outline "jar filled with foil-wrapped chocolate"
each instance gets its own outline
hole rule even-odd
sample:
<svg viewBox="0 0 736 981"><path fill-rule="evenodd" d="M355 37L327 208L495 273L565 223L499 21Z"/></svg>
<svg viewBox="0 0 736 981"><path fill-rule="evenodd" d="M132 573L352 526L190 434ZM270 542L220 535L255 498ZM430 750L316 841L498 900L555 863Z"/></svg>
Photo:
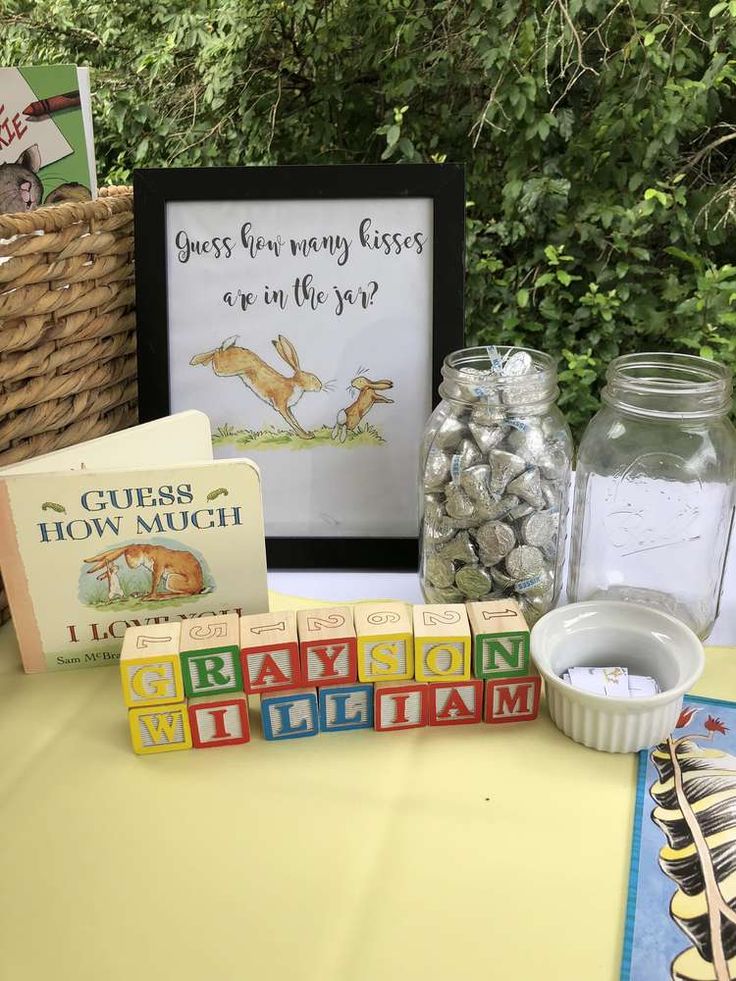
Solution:
<svg viewBox="0 0 736 981"><path fill-rule="evenodd" d="M555 401L559 391L554 360L542 352L522 348L486 347L462 350L447 356L442 367L441 401L427 423L421 454L420 497L420 578L426 602L447 603L512 597L519 602L528 622L533 623L556 603L560 589L564 552L572 446L570 431Z"/></svg>

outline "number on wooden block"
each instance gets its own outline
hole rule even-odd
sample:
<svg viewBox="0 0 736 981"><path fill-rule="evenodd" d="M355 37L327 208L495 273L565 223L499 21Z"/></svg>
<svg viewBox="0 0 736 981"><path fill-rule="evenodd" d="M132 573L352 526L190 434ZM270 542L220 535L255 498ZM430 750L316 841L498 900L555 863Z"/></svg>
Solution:
<svg viewBox="0 0 736 981"><path fill-rule="evenodd" d="M142 755L188 749L192 747L191 735L186 703L182 702L176 704L138 707L129 710L129 723L133 747L136 753Z"/></svg>
<svg viewBox="0 0 736 981"><path fill-rule="evenodd" d="M483 682L477 678L465 682L428 684L428 722L430 726L441 726L481 723L483 704Z"/></svg>
<svg viewBox="0 0 736 981"><path fill-rule="evenodd" d="M355 605L354 618L357 641L357 666L359 679L364 682L408 680L414 677L414 646L412 622L408 607L402 603L368 603Z"/></svg>
<svg viewBox="0 0 736 981"><path fill-rule="evenodd" d="M245 692L257 694L295 689L303 686L297 635L296 615L294 611L283 611L278 613L248 615L240 618L240 635L242 672Z"/></svg>
<svg viewBox="0 0 736 981"><path fill-rule="evenodd" d="M276 741L319 735L319 716L316 689L310 688L277 695L261 695L261 712L263 735L267 740Z"/></svg>
<svg viewBox="0 0 736 981"><path fill-rule="evenodd" d="M470 630L465 607L461 604L431 604L424 606L415 606L413 610L415 674L416 681L431 682L470 680Z"/></svg>
<svg viewBox="0 0 736 981"><path fill-rule="evenodd" d="M185 699L179 655L180 624L151 624L144 627L131 627L126 630L120 660L120 671L125 703L129 708L178 702Z"/></svg>
<svg viewBox="0 0 736 981"><path fill-rule="evenodd" d="M184 621L181 626L181 665L186 696L193 697L208 694L220 694L242 691L242 676L240 663L239 618L235 613L211 617L194 618Z"/></svg>
<svg viewBox="0 0 736 981"><path fill-rule="evenodd" d="M305 685L333 685L357 681L356 636L351 612L348 606L307 611L303 610L298 611L297 618L302 679Z"/></svg>
<svg viewBox="0 0 736 981"><path fill-rule="evenodd" d="M490 724L498 724L531 721L537 718L541 688L541 680L539 676L530 676L522 678L490 680L485 682L486 687L485 698L485 721Z"/></svg>
<svg viewBox="0 0 736 981"><path fill-rule="evenodd" d="M521 677L530 676L529 630L518 605L513 599L466 604L473 640L473 672L476 677L485 679Z"/></svg>
<svg viewBox="0 0 736 981"><path fill-rule="evenodd" d="M188 709L193 747L199 749L247 743L250 737L247 696L238 694L229 696L215 695L189 700Z"/></svg>

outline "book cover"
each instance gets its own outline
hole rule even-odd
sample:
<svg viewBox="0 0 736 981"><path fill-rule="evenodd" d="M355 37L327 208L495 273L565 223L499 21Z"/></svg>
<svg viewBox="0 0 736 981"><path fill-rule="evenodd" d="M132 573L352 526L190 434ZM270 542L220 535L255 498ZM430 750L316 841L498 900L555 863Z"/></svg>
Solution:
<svg viewBox="0 0 736 981"><path fill-rule="evenodd" d="M98 468L112 469L119 465L134 467L159 466L196 461L209 461L213 459L210 420L206 414L198 410L187 410L178 413L79 443L0 468L0 478L11 475L37 473L56 473L62 471Z"/></svg>
<svg viewBox="0 0 736 981"><path fill-rule="evenodd" d="M0 213L14 213L34 210L42 205L88 200L96 196L96 178L88 70L71 65L0 68Z"/></svg>
<svg viewBox="0 0 736 981"><path fill-rule="evenodd" d="M117 662L126 626L151 624L234 611L240 614L268 611L266 564L259 468L248 460L165 462L107 469L84 462L96 458L125 457L147 457L181 454L186 432L200 433L200 442L209 441L209 423L200 412L182 414L48 455L80 468L72 470L21 472L8 467L0 475L0 565L26 672L85 667Z"/></svg>
<svg viewBox="0 0 736 981"><path fill-rule="evenodd" d="M687 695L674 732L662 743L640 753L621 981L647 981L670 978L680 981L727 981L736 975L736 703Z"/></svg>

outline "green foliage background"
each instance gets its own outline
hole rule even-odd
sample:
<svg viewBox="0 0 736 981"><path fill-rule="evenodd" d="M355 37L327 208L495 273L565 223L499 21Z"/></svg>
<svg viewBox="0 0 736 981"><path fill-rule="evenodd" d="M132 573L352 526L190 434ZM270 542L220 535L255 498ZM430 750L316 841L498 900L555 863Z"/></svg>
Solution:
<svg viewBox="0 0 736 981"><path fill-rule="evenodd" d="M565 0L506 2L487 0L201 0L0 0L0 63L9 64L66 60L92 66L99 169L103 181L127 181L134 166L445 160L466 162L468 182L466 325L469 341L528 344L561 356L562 403L577 430L596 407L598 381L613 356L635 350L684 350L736 363L736 271L734 255L736 116L736 1L699 4L646 0Z"/></svg>

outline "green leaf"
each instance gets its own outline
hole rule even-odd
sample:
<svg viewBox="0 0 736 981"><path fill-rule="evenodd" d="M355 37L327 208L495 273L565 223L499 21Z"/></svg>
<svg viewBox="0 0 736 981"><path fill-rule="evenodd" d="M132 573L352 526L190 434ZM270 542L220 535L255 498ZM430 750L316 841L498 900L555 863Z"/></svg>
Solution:
<svg viewBox="0 0 736 981"><path fill-rule="evenodd" d="M516 296L516 301L519 307L524 308L528 307L529 301L529 293L528 289L522 288L517 291Z"/></svg>
<svg viewBox="0 0 736 981"><path fill-rule="evenodd" d="M401 132L401 126L394 124L389 126L386 132L387 146L392 148L399 140Z"/></svg>

